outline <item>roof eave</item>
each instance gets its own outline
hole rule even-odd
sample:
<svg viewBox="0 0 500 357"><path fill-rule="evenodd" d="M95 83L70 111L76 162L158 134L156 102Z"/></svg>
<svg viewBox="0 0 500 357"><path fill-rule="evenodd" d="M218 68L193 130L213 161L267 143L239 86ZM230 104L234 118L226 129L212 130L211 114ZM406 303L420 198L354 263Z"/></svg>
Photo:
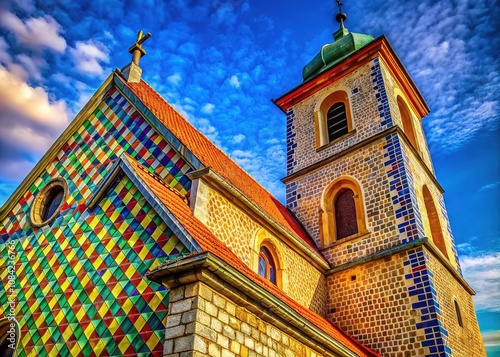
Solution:
<svg viewBox="0 0 500 357"><path fill-rule="evenodd" d="M146 273L147 277L155 282L163 284L170 289L182 285L201 281L220 293L229 298L253 312L257 312L262 319L268 317L270 322L281 328L302 342L320 349L326 356L359 356L348 348L289 306L277 296L211 252L205 252L200 254L192 255L173 262L166 262L150 272ZM346 336L353 343L366 352L367 356L379 356L350 337Z"/></svg>
<svg viewBox="0 0 500 357"><path fill-rule="evenodd" d="M312 259L311 263L322 270L329 269L330 266L322 255L307 244L302 239L285 228L250 199L236 187L222 177L210 168L207 168L191 172L186 175L192 180L203 179L228 195L236 198L242 203L238 205L239 208L247 211L247 213L253 214L260 218L260 220L266 223L283 237L289 241L297 248L308 258Z"/></svg>
<svg viewBox="0 0 500 357"><path fill-rule="evenodd" d="M422 95L399 58L396 54L386 37L382 35L336 64L304 82L277 98L272 100L282 111L286 113L290 107L296 104L356 69L361 65L379 56L383 58L409 98L413 98L414 108L421 118L427 115L430 110Z"/></svg>

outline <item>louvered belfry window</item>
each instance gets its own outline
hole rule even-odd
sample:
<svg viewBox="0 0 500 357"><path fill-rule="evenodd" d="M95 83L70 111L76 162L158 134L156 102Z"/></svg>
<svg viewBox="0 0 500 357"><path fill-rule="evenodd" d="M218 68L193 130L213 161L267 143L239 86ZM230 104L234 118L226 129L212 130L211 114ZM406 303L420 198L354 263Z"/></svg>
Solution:
<svg viewBox="0 0 500 357"><path fill-rule="evenodd" d="M327 118L328 134L330 142L348 133L348 124L347 120L346 107L343 102L338 102L333 104L330 108L327 113Z"/></svg>

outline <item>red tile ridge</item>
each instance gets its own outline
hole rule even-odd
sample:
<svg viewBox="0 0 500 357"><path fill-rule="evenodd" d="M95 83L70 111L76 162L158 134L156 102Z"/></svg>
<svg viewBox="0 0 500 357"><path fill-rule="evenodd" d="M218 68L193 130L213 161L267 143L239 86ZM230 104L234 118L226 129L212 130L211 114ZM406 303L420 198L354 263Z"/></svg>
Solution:
<svg viewBox="0 0 500 357"><path fill-rule="evenodd" d="M143 103L177 138L189 150L201 161L204 166L211 168L238 189L271 217L288 231L297 236L313 249L322 260L326 261L315 244L301 225L287 208L226 154L216 146L181 115L155 90L143 80L137 83L127 83L121 77L117 76Z"/></svg>

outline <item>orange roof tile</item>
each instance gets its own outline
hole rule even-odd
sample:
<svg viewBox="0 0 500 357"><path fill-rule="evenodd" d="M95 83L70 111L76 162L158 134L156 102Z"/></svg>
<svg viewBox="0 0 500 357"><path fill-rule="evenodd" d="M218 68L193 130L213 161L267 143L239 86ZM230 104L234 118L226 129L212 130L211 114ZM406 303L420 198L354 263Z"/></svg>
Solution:
<svg viewBox="0 0 500 357"><path fill-rule="evenodd" d="M195 155L205 167L209 167L238 189L284 228L299 237L308 245L316 251L320 257L324 259L316 246L288 209L258 183L247 173L185 119L173 108L153 89L144 80L137 83L128 83L118 76L156 117L179 139L181 143Z"/></svg>
<svg viewBox="0 0 500 357"><path fill-rule="evenodd" d="M163 203L185 229L196 241L204 251L212 253L232 266L246 276L263 287L268 291L273 294L298 313L333 338L360 356L375 357L380 355L361 344L352 337L348 335L335 325L309 309L299 304L287 295L276 286L265 279L252 270L245 264L225 245L199 220L194 216L190 208L183 198L169 187L161 184L159 180L155 180L145 168L127 154L127 158L131 165L139 176L151 190Z"/></svg>

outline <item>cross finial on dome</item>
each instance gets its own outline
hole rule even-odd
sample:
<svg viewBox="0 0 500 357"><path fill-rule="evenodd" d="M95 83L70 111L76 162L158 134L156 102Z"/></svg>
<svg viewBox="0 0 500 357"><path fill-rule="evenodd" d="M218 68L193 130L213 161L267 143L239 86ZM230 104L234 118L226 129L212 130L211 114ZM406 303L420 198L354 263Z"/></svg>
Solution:
<svg viewBox="0 0 500 357"><path fill-rule="evenodd" d="M335 18L337 22L339 22L341 30L342 29L344 28L344 21L346 20L347 16L342 10L343 2L342 4L341 0L336 0L338 7L339 11Z"/></svg>

